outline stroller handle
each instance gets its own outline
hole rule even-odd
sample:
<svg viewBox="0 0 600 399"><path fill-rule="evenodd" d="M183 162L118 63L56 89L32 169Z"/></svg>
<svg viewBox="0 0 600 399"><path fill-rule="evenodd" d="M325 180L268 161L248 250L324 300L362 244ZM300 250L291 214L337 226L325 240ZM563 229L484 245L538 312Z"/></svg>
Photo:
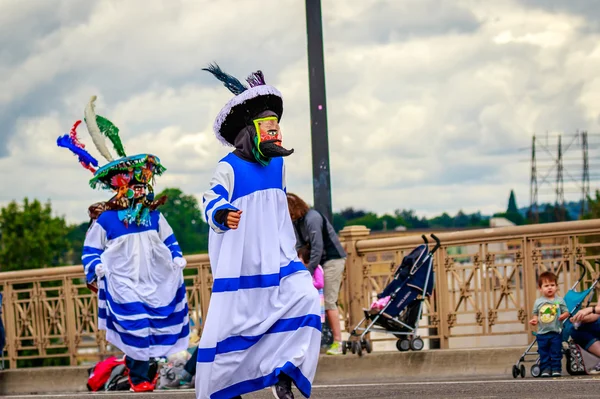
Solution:
<svg viewBox="0 0 600 399"><path fill-rule="evenodd" d="M439 239L433 234L429 235L434 239L436 243L434 247L431 251L430 253L432 254L436 252L441 246L441 243Z"/></svg>
<svg viewBox="0 0 600 399"><path fill-rule="evenodd" d="M428 245L429 243L426 236L424 234L420 237L424 240L425 245Z"/></svg>
<svg viewBox="0 0 600 399"><path fill-rule="evenodd" d="M582 270L581 274L576 283L574 286L575 288L575 285L580 283L584 277L587 271L587 269L585 265L584 265L582 261L577 261L576 264L582 268Z"/></svg>
<svg viewBox="0 0 600 399"><path fill-rule="evenodd" d="M594 290L596 286L600 281L600 273L598 276L593 282L589 289L591 291L590 292ZM580 260L576 263L584 268L584 271L582 275L582 277L584 276L587 271L587 270ZM592 300L593 295L589 295L588 298L587 302L585 307L589 307ZM596 259L593 263L600 265L600 260ZM579 282L582 279L580 278Z"/></svg>

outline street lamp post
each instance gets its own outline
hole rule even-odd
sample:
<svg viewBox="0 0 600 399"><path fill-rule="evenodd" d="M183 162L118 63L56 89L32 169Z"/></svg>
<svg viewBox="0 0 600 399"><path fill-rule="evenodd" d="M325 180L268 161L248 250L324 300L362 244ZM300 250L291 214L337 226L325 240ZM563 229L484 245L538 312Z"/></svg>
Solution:
<svg viewBox="0 0 600 399"><path fill-rule="evenodd" d="M311 126L311 138L313 173L313 185L314 207L332 222L332 208L328 140L326 94L323 47L321 0L306 0L307 41L308 47L309 83Z"/></svg>

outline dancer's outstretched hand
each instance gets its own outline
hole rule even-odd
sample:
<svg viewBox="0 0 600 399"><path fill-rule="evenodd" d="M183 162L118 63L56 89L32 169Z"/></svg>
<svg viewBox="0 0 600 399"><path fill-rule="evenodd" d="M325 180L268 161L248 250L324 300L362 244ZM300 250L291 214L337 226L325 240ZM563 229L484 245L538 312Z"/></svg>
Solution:
<svg viewBox="0 0 600 399"><path fill-rule="evenodd" d="M239 211L234 211L228 212L227 219L226 224L227 222L227 227L234 230L238 228L239 223L242 212L241 210L237 210Z"/></svg>

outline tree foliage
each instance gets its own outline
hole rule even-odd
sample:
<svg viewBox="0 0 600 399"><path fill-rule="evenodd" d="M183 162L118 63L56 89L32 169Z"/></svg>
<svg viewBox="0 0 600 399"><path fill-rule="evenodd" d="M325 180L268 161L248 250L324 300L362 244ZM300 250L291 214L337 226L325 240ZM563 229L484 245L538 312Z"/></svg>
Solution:
<svg viewBox="0 0 600 399"><path fill-rule="evenodd" d="M65 263L65 254L69 248L69 241L67 237L68 229L64 218L53 216L50 202L43 204L36 200L31 201L25 197L23 204L19 204L15 201L0 209L0 270L4 271L39 268L60 265Z"/></svg>
<svg viewBox="0 0 600 399"><path fill-rule="evenodd" d="M208 251L208 231L209 227L202 218L202 213L197 200L193 195L187 195L177 188L167 188L161 192L158 196L167 195L168 201L162 206L159 209L171 226L185 256L186 255Z"/></svg>
<svg viewBox="0 0 600 399"><path fill-rule="evenodd" d="M363 225L374 231L392 231L400 227L404 227L408 229L449 228L457 228L478 227L487 226L489 218L484 217L478 212L470 215L460 211L454 216L444 213L430 219L417 217L414 210L396 210L392 215L386 214L379 216L374 213L348 208L339 213L334 213L334 228L338 231L346 226L355 225ZM356 216L351 219L347 219L347 216Z"/></svg>
<svg viewBox="0 0 600 399"><path fill-rule="evenodd" d="M586 214L583 217L583 219L593 219L600 218L600 190L596 190L595 194L595 198L589 197L588 198L588 206Z"/></svg>

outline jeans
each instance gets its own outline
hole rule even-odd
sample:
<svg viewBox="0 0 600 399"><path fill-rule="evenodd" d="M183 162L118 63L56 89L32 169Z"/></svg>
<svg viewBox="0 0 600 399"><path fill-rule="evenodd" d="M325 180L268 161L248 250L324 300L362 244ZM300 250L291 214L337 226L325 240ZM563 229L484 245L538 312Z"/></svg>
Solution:
<svg viewBox="0 0 600 399"><path fill-rule="evenodd" d="M594 322L582 324L578 329L572 329L571 336L575 342L586 350L593 344L600 339L600 319Z"/></svg>
<svg viewBox="0 0 600 399"><path fill-rule="evenodd" d="M143 361L135 360L126 355L126 365L129 370L130 379L132 384L137 385L145 381L150 382L149 373L149 361Z"/></svg>
<svg viewBox="0 0 600 399"><path fill-rule="evenodd" d="M537 335L538 352L540 356L540 367L541 371L561 371L562 365L561 361L562 359L562 335L557 332L550 332Z"/></svg>

